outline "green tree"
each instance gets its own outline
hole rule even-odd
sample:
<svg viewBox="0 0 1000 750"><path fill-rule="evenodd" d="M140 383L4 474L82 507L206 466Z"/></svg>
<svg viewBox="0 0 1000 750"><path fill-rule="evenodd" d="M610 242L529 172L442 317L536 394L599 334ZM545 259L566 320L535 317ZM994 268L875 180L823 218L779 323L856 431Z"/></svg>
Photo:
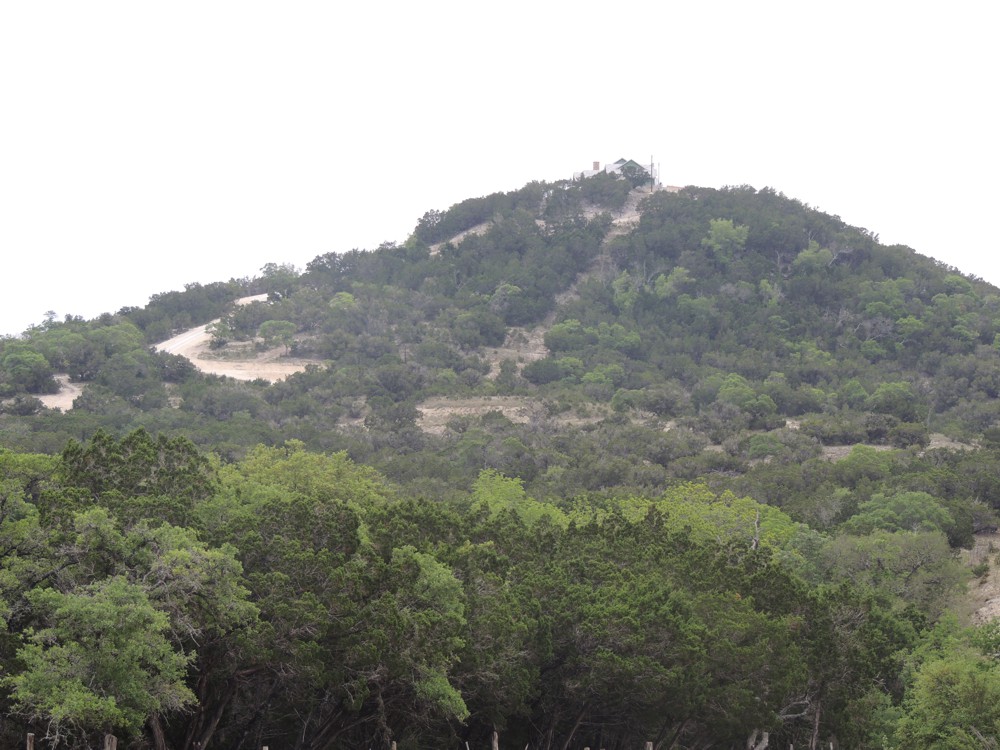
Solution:
<svg viewBox="0 0 1000 750"><path fill-rule="evenodd" d="M793 269L797 274L808 275L814 275L825 271L832 263L834 258L832 252L826 248L822 248L815 241L811 241L808 247L800 252L796 257L792 264Z"/></svg>
<svg viewBox="0 0 1000 750"><path fill-rule="evenodd" d="M639 298L639 294L643 280L635 278L627 271L622 271L619 275L612 283L612 288L614 292L614 303L621 312L627 315L631 314Z"/></svg>
<svg viewBox="0 0 1000 750"><path fill-rule="evenodd" d="M872 411L892 415L904 422L918 422L926 415L926 408L914 392L910 384L902 381L882 382L865 402L865 408Z"/></svg>
<svg viewBox="0 0 1000 750"><path fill-rule="evenodd" d="M258 335L263 339L266 346L271 347L278 345L283 345L286 349L286 354L289 350L294 340L294 335L296 331L296 326L294 322L283 320L269 320L261 323L258 329Z"/></svg>
<svg viewBox="0 0 1000 750"><path fill-rule="evenodd" d="M117 576L66 594L48 588L28 592L27 599L38 612L42 627L30 634L17 654L25 668L3 680L11 688L15 707L32 721L47 724L50 741L85 742L99 732L118 731L135 736L149 718L159 712L180 709L195 699L183 681L190 657L172 647L167 638L169 618L153 606L143 589Z"/></svg>
<svg viewBox="0 0 1000 750"><path fill-rule="evenodd" d="M190 441L182 437L170 438L162 434L154 439L145 429L137 429L117 441L101 429L86 443L69 442L61 456L61 477L67 485L87 490L93 499L108 505L128 519L157 518L179 524L188 523L193 505L212 496L217 486L216 468Z"/></svg>
<svg viewBox="0 0 1000 750"><path fill-rule="evenodd" d="M294 265L269 262L260 269L261 275L261 284L271 299L283 299L291 296L299 276L300 272Z"/></svg>
<svg viewBox="0 0 1000 750"><path fill-rule="evenodd" d="M654 289L656 296L662 299L669 299L675 297L679 294L688 290L694 284L695 280L687 269L680 266L678 266L671 270L669 275L660 274L655 280Z"/></svg>
<svg viewBox="0 0 1000 750"><path fill-rule="evenodd" d="M709 223L709 233L701 242L702 247L708 250L717 264L722 267L726 266L744 249L749 233L749 226L735 225L732 219L712 219Z"/></svg>
<svg viewBox="0 0 1000 750"><path fill-rule="evenodd" d="M965 582L967 573L955 558L944 533L937 531L905 531L889 532L877 530L866 536L843 535L832 539L823 551L823 572L835 580L842 577L871 588L891 607L911 606L932 620L937 618L952 604L959 589Z"/></svg>
<svg viewBox="0 0 1000 750"><path fill-rule="evenodd" d="M218 349L223 347L236 338L236 333L228 319L224 318L220 318L207 326L205 330L211 334L210 347L213 349Z"/></svg>
<svg viewBox="0 0 1000 750"><path fill-rule="evenodd" d="M9 343L3 348L0 360L0 388L5 380L14 390L35 393L52 393L58 390L50 364L43 355L26 345L15 342L13 345Z"/></svg>
<svg viewBox="0 0 1000 750"><path fill-rule="evenodd" d="M473 508L486 511L492 518L503 512L511 512L517 515L521 522L530 527L544 518L549 522L559 526L565 526L568 522L565 513L558 508L547 503L537 501L527 496L519 479L506 477L493 469L482 471L474 484L472 494Z"/></svg>
<svg viewBox="0 0 1000 750"><path fill-rule="evenodd" d="M842 526L843 530L860 535L869 534L876 529L888 531L936 531L949 532L954 523L954 519L942 503L926 492L901 492L890 495L876 494L870 500L859 505L857 514L853 516Z"/></svg>
<svg viewBox="0 0 1000 750"><path fill-rule="evenodd" d="M993 661L987 661L970 654L950 654L947 658L928 662L921 667L904 705L905 712L898 725L895 735L897 748L926 748L930 750L978 750L997 746L1000 741L1000 675Z"/></svg>

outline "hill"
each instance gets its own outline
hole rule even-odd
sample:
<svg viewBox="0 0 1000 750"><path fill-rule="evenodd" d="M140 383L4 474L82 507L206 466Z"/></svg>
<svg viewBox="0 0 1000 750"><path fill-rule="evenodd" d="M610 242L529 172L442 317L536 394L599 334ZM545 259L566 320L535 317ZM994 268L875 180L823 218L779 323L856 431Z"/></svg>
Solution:
<svg viewBox="0 0 1000 750"><path fill-rule="evenodd" d="M996 424L1000 367L994 342L1000 317L997 289L901 247L882 247L875 236L770 190L690 188L652 193L610 174L576 182L528 185L517 191L474 199L424 215L405 244L317 257L304 272L272 263L260 278L159 295L145 309L127 309L99 321L51 321L3 344L0 362L8 423L32 424L25 447L55 448L79 431L73 421L111 428L187 429L217 449L221 432L234 455L255 442L295 438L319 449L343 449L403 480L405 455L429 450L450 467L444 482L467 485L483 467L511 472L546 493L555 490L545 473L591 462L554 447L552 438L567 426L579 430L581 440L628 428L639 431L650 450L615 457L601 472L559 493L621 485L650 486L678 474L678 462L702 464L696 471L731 473L789 450L785 442L818 456L823 447L868 443L901 447L926 445L934 432L970 443ZM240 378L270 380L288 357L318 366L275 387L196 377L188 363L145 348L196 322L200 327L220 315L205 362L242 363ZM73 415L42 414L29 394L54 389L53 376L61 372L86 392ZM491 454L470 461L470 425ZM249 293L269 295L270 301L226 308ZM254 429L226 429L235 416L249 418ZM250 365L267 350L271 364L266 373Z"/></svg>
<svg viewBox="0 0 1000 750"><path fill-rule="evenodd" d="M8 424L31 425L25 446L54 448L79 432L75 420L111 428L185 429L216 447L223 432L234 456L258 440L299 439L318 449L343 449L403 480L405 455L430 451L450 466L446 483L467 485L482 467L509 471L545 492L554 491L545 474L580 461L552 444L562 425L580 429L582 438L627 429L638 429L652 448L639 458L630 451L572 490L655 484L677 474L677 461L703 463L698 471L733 473L790 449L818 454L822 447L863 443L902 447L926 445L934 432L969 444L997 425L1000 370L995 340L1000 322L998 290L902 247L883 247L874 235L770 190L690 188L652 193L606 174L578 183L528 184L522 190L465 201L443 212L427 212L405 244L317 257L304 271L272 264L255 280L191 288L152 299L150 305L94 321L51 321L3 344L0 365ZM188 363L147 349L178 331L219 317L208 360L223 363L268 355L275 368L288 357L317 367L272 387L196 376ZM54 389L53 376L62 372L85 390L74 414L41 413L31 395ZM470 428L493 446L470 462ZM231 308L234 299L268 293L270 301ZM527 428L508 423L517 410L534 414ZM233 418L247 417L254 428L226 429ZM419 428L434 411L434 436ZM495 424L482 423L495 396ZM449 407L457 420L446 430Z"/></svg>
<svg viewBox="0 0 1000 750"><path fill-rule="evenodd" d="M600 174L575 182L535 183L424 214L405 243L317 256L304 270L270 263L257 278L187 288L95 320L53 320L0 343L0 480L0 606L10 638L0 643L0 704L23 723L0 728L46 727L81 747L110 726L145 747L258 746L269 738L305 748L387 745L397 738L416 747L485 746L496 730L513 746L785 747L918 747L944 736L1000 739L995 703L975 696L1000 694L990 543L1000 508L1000 291L767 188L650 190L640 177ZM51 410L40 400L63 382L80 389L71 409ZM189 331L198 338L198 358L181 357L164 344ZM955 685L956 703L944 709L940 682ZM129 642L133 662L115 661Z"/></svg>

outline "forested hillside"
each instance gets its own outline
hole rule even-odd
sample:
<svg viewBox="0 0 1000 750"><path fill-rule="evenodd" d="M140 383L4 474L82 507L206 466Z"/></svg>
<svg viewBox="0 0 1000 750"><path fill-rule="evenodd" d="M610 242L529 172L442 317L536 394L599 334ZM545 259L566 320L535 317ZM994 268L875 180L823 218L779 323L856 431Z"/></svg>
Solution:
<svg viewBox="0 0 1000 750"><path fill-rule="evenodd" d="M977 532L995 530L1000 500L1000 290L771 190L687 188L669 193L603 174L579 182L537 183L425 213L406 242L316 257L304 270L270 263L257 278L187 288L95 320L54 318L0 343L0 576L2 733L12 747L28 731L81 748L112 731L137 747L200 748L487 747L495 730L504 748L774 748L993 747L1000 739L998 627L968 611L965 587L992 580L990 557L961 563ZM242 381L200 373L188 360L152 348L180 330L214 320L212 350L222 359L255 346L315 362L282 382ZM57 389L59 375L83 389L70 411L47 410L37 397ZM265 292L269 299L236 307L235 299Z"/></svg>

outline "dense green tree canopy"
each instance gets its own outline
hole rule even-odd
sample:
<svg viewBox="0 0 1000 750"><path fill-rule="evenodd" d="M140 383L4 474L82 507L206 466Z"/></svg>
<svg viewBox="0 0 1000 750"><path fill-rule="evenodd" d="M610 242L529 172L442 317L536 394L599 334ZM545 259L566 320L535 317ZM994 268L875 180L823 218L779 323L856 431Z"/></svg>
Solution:
<svg viewBox="0 0 1000 750"><path fill-rule="evenodd" d="M83 748L111 730L136 747L177 750L205 747L484 747L497 730L505 747L617 747L989 747L997 741L990 628L968 633L950 624L971 572L960 556L996 524L1000 502L1000 294L995 288L766 188L635 191L628 180L604 174L578 182L539 183L426 212L405 242L318 256L304 269L269 263L257 278L187 288L93 320L56 319L0 342L0 732L13 747L27 730ZM275 384L210 376L149 345L214 320L211 356L225 359L253 349L311 360L305 371ZM57 378L82 390L70 410L42 406ZM992 569L980 544L976 576Z"/></svg>

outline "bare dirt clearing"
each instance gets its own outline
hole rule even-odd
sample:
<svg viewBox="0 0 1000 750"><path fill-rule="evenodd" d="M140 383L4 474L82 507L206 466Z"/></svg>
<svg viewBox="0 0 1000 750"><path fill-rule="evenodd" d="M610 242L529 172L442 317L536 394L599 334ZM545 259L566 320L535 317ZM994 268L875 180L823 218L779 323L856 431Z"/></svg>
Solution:
<svg viewBox="0 0 1000 750"><path fill-rule="evenodd" d="M461 232L450 239L445 241L433 244L429 246L429 251L431 255L436 255L444 245L449 243L456 244L460 243L464 238L470 235L480 235L485 234L494 223L491 221L487 221Z"/></svg>
<svg viewBox="0 0 1000 750"><path fill-rule="evenodd" d="M493 411L500 411L508 419L516 423L527 423L542 416L545 412L542 404L531 399L520 397L493 397L458 399L441 398L430 398L417 406L420 416L417 421L418 427L425 432L432 434L441 434L445 432L447 424L452 418L465 416L478 417Z"/></svg>
<svg viewBox="0 0 1000 750"><path fill-rule="evenodd" d="M251 344L230 346L223 352L213 352L210 347L211 335L208 329L215 321L206 324L189 329L152 347L157 350L185 357L201 372L247 381L260 379L272 382L280 381L295 373L304 371L309 364L322 364L314 360L290 358L284 355L284 348L280 347L259 351ZM59 393L38 396L39 400L49 409L70 410L73 402L83 391L83 385L71 382L69 375L60 374L55 377L60 386ZM266 301L268 295L262 294L242 298L236 301L237 306L259 301Z"/></svg>
<svg viewBox="0 0 1000 750"><path fill-rule="evenodd" d="M836 445L832 446L822 446L822 456L827 460L835 462L845 458L853 451L856 445ZM886 451L893 450L893 446L881 445L857 444L879 451Z"/></svg>
<svg viewBox="0 0 1000 750"><path fill-rule="evenodd" d="M931 433L929 437L929 443L926 450L944 448L954 450L972 450L975 446L964 443L958 442L940 433ZM855 445L836 445L834 446L823 446L822 451L823 457L831 461L837 461L849 456ZM881 445L863 444L877 451L887 451L897 449L890 445ZM790 426L793 420L789 420L789 429L798 429L797 422L795 427Z"/></svg>
<svg viewBox="0 0 1000 750"><path fill-rule="evenodd" d="M566 412L551 416L546 406L542 401L528 397L512 396L498 396L494 397L462 398L451 398L437 397L426 400L417 407L420 414L416 425L426 433L439 435L445 433L449 421L458 417L470 417L477 418L497 410L513 423L523 424L546 421L564 425L578 425L597 422L609 415L609 410L592 408L590 414L582 415L575 412Z"/></svg>
<svg viewBox="0 0 1000 750"><path fill-rule="evenodd" d="M190 360L199 371L209 374L226 376L245 381L260 379L274 382L282 380L295 373L304 371L309 364L320 364L315 360L294 359L283 356L284 348L279 347L257 352L253 346L232 347L224 353L211 351L210 347L211 335L208 329L215 321L206 325L195 327L155 346L157 350L183 356ZM236 304L247 304L268 299L265 294L238 299Z"/></svg>
<svg viewBox="0 0 1000 750"><path fill-rule="evenodd" d="M499 364L508 359L516 363L518 372L522 370L525 364L544 358L549 354L548 350L544 343L544 337L547 327L539 327L531 329L519 327L509 329L502 347L484 347L483 357L491 366L491 370L487 377L495 379L499 373Z"/></svg>
<svg viewBox="0 0 1000 750"><path fill-rule="evenodd" d="M959 442L952 439L941 433L931 433L929 436L929 443L926 449L937 449L942 448L954 450L972 450L977 446L966 443Z"/></svg>
<svg viewBox="0 0 1000 750"><path fill-rule="evenodd" d="M1000 533L976 535L974 549L961 552L962 560L972 567L985 563L990 566L986 575L971 580L968 585L967 600L967 614L973 624L981 624L1000 617L1000 573L995 564L996 553L1000 548Z"/></svg>
<svg viewBox="0 0 1000 750"><path fill-rule="evenodd" d="M72 409L74 400L82 393L82 387L75 383L71 382L69 374L58 374L54 376L60 386L60 390L54 394L45 394L37 396L38 400L41 401L46 408L64 411Z"/></svg>
<svg viewBox="0 0 1000 750"><path fill-rule="evenodd" d="M209 374L226 376L245 381L261 379L271 382L280 381L295 373L303 371L309 363L319 364L310 360L288 358L283 356L284 347L278 347L258 352L251 346L235 348L222 355L210 349L211 334L207 332L207 326L202 326L182 333L175 337L155 346L158 350L182 356L190 360L199 371Z"/></svg>

